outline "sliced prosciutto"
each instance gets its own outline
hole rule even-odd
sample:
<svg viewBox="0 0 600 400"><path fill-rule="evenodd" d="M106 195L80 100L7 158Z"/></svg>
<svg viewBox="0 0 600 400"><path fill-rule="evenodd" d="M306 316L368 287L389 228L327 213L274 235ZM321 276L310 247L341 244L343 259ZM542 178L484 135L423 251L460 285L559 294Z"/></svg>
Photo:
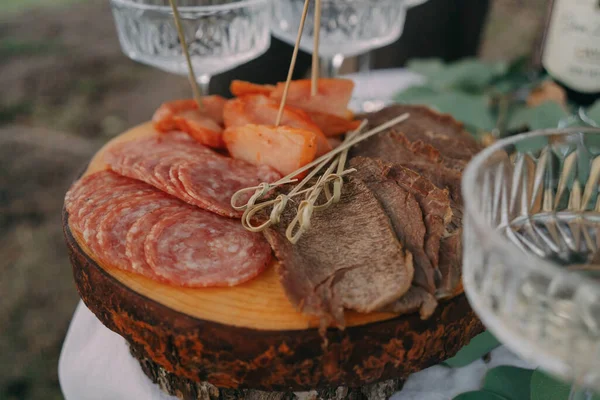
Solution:
<svg viewBox="0 0 600 400"><path fill-rule="evenodd" d="M249 95L230 100L226 103L224 111L225 128L238 127L250 124L265 125L274 125L278 115L280 104L264 95L258 94L254 95ZM308 114L302 110L285 106L282 115L280 125L311 131L316 134L317 157L329 152L332 148L326 137L317 124L313 122Z"/></svg>
<svg viewBox="0 0 600 400"><path fill-rule="evenodd" d="M287 107L304 111L326 136L339 135L355 129L360 125L360 121L355 121L353 113L348 108L354 87L354 83L349 79L318 79L317 93L312 96L310 79L290 81L286 102ZM281 102L285 87L285 82L279 83L275 86L271 85L260 85L242 81L233 81L229 90L236 96L258 95L267 96L278 104Z"/></svg>
<svg viewBox="0 0 600 400"><path fill-rule="evenodd" d="M188 203L227 217L238 217L242 214L232 208L230 202L234 193L241 189L258 185L263 182L274 182L280 178L280 174L266 166L255 166L243 161L225 157L195 142L180 140L177 136L159 135L117 144L108 150L104 156L109 168L125 176L143 181Z"/></svg>
<svg viewBox="0 0 600 400"><path fill-rule="evenodd" d="M156 111L152 119L154 127L160 132L168 132L177 130L185 132L198 142L207 146L215 148L223 148L224 144L222 140L223 125L223 110L226 100L219 96L207 96L202 99L203 110L200 110L196 101L192 99L178 100L165 103L160 106Z"/></svg>
<svg viewBox="0 0 600 400"><path fill-rule="evenodd" d="M313 161L317 153L316 135L310 131L285 126L257 125L250 124L242 126L227 128L224 134L224 138L228 150L232 157L257 165L267 165L285 176Z"/></svg>
<svg viewBox="0 0 600 400"><path fill-rule="evenodd" d="M317 95L311 96L311 80L307 79L291 81L289 88L286 103L291 106L300 108L306 111L324 113L335 115L342 118L347 118L352 115L348 113L348 105L351 99L354 86L353 81L348 79L331 78L329 79L323 78L318 80L317 91ZM275 88L270 95L275 100L280 101L283 96L285 85L285 81L277 84Z"/></svg>

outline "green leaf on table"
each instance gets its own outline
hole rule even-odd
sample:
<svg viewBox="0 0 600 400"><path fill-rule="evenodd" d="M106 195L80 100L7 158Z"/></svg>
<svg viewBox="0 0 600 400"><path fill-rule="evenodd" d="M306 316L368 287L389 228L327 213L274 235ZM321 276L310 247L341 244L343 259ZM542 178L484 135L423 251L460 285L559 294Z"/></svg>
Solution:
<svg viewBox="0 0 600 400"><path fill-rule="evenodd" d="M463 393L453 398L452 400L513 400L511 399L497 394L489 391L483 390L474 391Z"/></svg>
<svg viewBox="0 0 600 400"><path fill-rule="evenodd" d="M597 100L591 107L587 109L587 115L599 125L600 125L600 100Z"/></svg>
<svg viewBox="0 0 600 400"><path fill-rule="evenodd" d="M429 86L442 90L449 90L454 89L466 92L481 92L493 82L493 80L504 74L508 71L508 65L505 63L488 64L474 58L467 58L448 64L443 64L439 59L419 60L413 60L407 64L407 68L426 77Z"/></svg>
<svg viewBox="0 0 600 400"><path fill-rule="evenodd" d="M536 369L533 373L531 379L530 390L531 400L567 400L570 392L570 385L566 383L559 381L540 370Z"/></svg>
<svg viewBox="0 0 600 400"><path fill-rule="evenodd" d="M439 91L436 90L426 85L417 85L415 86L411 86L395 95L394 100L401 103L416 104L422 104L427 101L431 98L439 95Z"/></svg>
<svg viewBox="0 0 600 400"><path fill-rule="evenodd" d="M491 130L496 123L488 106L488 97L485 95L478 95L459 92L437 92L429 87L417 86L410 88L396 96L395 100L403 103L414 104L422 104L430 107L440 112L451 114L454 118L470 127L473 127L474 133L478 130Z"/></svg>
<svg viewBox="0 0 600 400"><path fill-rule="evenodd" d="M485 377L483 389L501 395L511 400L530 400L530 383L533 370L509 366L498 366L488 371Z"/></svg>
<svg viewBox="0 0 600 400"><path fill-rule="evenodd" d="M530 390L531 400L568 400L572 384L563 382L551 376L539 369L536 369L533 373L531 379ZM600 395L594 394L591 400L600 400Z"/></svg>
<svg viewBox="0 0 600 400"><path fill-rule="evenodd" d="M441 59L437 58L428 58L426 59L413 59L408 61L406 65L407 69L414 72L424 76L428 80L435 80L438 74L442 73L446 67L444 63Z"/></svg>
<svg viewBox="0 0 600 400"><path fill-rule="evenodd" d="M500 342L490 333L486 331L472 339L469 344L465 346L453 357L448 359L443 362L446 366L454 368L463 367L481 358L500 345Z"/></svg>
<svg viewBox="0 0 600 400"><path fill-rule="evenodd" d="M508 129L515 129L527 124L531 130L550 128L555 128L560 120L568 115L566 111L557 102L551 101L547 101L535 107L521 107L513 110L509 118Z"/></svg>

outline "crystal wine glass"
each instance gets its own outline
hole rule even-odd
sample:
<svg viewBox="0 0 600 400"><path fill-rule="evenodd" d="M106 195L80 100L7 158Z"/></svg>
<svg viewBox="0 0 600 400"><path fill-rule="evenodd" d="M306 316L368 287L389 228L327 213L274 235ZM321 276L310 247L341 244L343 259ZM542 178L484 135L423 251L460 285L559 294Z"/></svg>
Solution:
<svg viewBox="0 0 600 400"><path fill-rule="evenodd" d="M177 4L185 37L194 71L203 95L208 94L208 87L211 76L231 69L258 57L266 51L270 45L270 12L271 0L178 0ZM168 0L110 0L121 46L125 54L133 60L179 75L187 75L188 69L176 27L171 6Z"/></svg>
<svg viewBox="0 0 600 400"><path fill-rule="evenodd" d="M464 225L465 237L463 283L470 303L485 325L511 349L525 359L538 364L549 372L574 383L570 399L587 398L590 394L581 388L600 389L600 128L579 127L538 131L501 140L481 152L466 168L463 178L463 194L465 205Z"/></svg>
<svg viewBox="0 0 600 400"><path fill-rule="evenodd" d="M404 0L321 0L321 13L319 55L322 60L321 64L324 68L322 74L326 77L336 77L345 57L355 56L392 43L400 37L404 26L405 12ZM304 0L278 0L273 3L273 22L272 31L274 36L294 46L304 5ZM314 0L309 7L300 48L309 53L313 53L314 23Z"/></svg>

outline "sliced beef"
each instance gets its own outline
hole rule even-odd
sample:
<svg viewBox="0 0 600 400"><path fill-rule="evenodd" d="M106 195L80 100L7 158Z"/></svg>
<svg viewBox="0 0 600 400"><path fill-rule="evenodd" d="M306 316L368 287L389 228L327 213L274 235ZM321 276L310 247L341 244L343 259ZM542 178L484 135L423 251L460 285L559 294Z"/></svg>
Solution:
<svg viewBox="0 0 600 400"><path fill-rule="evenodd" d="M394 105L367 116L371 127L377 126L405 112L411 113L409 119L385 132L376 135L356 145L351 151L351 156L362 156L381 159L396 164L400 164L417 172L433 182L437 187L449 189L452 199L462 205L462 199L460 185L462 171L471 157L482 148L452 117L437 113L425 107L404 105Z"/></svg>
<svg viewBox="0 0 600 400"><path fill-rule="evenodd" d="M320 316L324 326L333 320L339 328L344 326L344 308L351 309L361 312L371 312L399 299L410 288L414 272L411 253L405 250L397 238L387 216L374 195L364 183L351 177L345 183L340 201L333 206L313 214L311 220L311 228L306 231L296 244L289 242L284 233L295 215L298 204L291 201L281 217L280 223L266 230L265 234L280 262L278 273L289 300L302 312Z"/></svg>
<svg viewBox="0 0 600 400"><path fill-rule="evenodd" d="M378 112L368 115L370 125L377 126L404 113L409 113L411 118L391 129L403 134L411 142L421 142L429 145L438 151L443 158L467 162L482 148L464 128L464 126L449 115L439 113L425 106L396 104L385 108Z"/></svg>
<svg viewBox="0 0 600 400"><path fill-rule="evenodd" d="M395 165L390 168L389 176L396 181L397 184L414 195L421 207L427 232L425 243L425 251L435 269L438 267L439 259L439 249L440 241L445 232L447 224L451 221L452 215L448 191L439 188L426 178L420 174L412 170L400 165Z"/></svg>
<svg viewBox="0 0 600 400"><path fill-rule="evenodd" d="M351 161L351 167L357 170L352 176L363 181L373 193L390 219L393 228L398 238L408 251L412 252L415 270L413 283L430 293L435 293L434 268L425 251L425 243L426 229L421 206L412 194L397 184L394 179L387 176L392 166L379 160L357 157Z"/></svg>
<svg viewBox="0 0 600 400"><path fill-rule="evenodd" d="M441 280L436 293L437 298L448 298L458 293L461 284L462 270L462 228L460 228L441 240L440 247L440 257L439 270L441 274Z"/></svg>
<svg viewBox="0 0 600 400"><path fill-rule="evenodd" d="M406 294L400 299L382 308L381 311L391 312L401 314L405 314L419 311L420 317L423 319L428 319L433 313L437 307L438 302L435 296L420 287L412 286Z"/></svg>
<svg viewBox="0 0 600 400"><path fill-rule="evenodd" d="M437 298L446 298L455 295L461 286L462 266L462 215L463 213L462 206L452 202L451 207L453 214L451 221L446 227L446 232L440 244L440 254L439 269L441 277L436 294Z"/></svg>

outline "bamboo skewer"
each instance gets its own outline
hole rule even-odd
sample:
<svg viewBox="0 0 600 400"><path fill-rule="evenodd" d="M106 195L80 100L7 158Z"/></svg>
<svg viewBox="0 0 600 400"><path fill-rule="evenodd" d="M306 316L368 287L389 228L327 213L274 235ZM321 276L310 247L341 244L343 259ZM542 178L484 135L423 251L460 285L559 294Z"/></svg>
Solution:
<svg viewBox="0 0 600 400"><path fill-rule="evenodd" d="M188 77L192 90L194 98L198 106L199 110L203 110L202 97L195 75L188 48L183 30L181 23L180 15L175 0L169 0L174 16L174 20L184 56L185 56L188 68Z"/></svg>
<svg viewBox="0 0 600 400"><path fill-rule="evenodd" d="M348 134L345 141L335 149L273 183L264 182L256 186L245 188L238 191L231 197L231 206L238 211L244 210L242 218L242 225L248 230L254 232L263 231L273 224L277 224L290 198L304 194L306 199L300 202L296 215L286 230L286 237L291 243L296 243L300 237L310 226L310 219L314 211L321 210L340 200L343 176L355 171L352 169L344 169L348 151L352 146L409 118L409 114L405 113L379 126L364 133L358 134L367 125L365 120L356 131ZM260 199L276 187L297 182L296 176L310 169L314 168L306 177L287 194L280 194L275 199L256 204ZM253 217L260 211L272 206L273 207L266 222L257 226L252 224ZM331 163L323 175L318 178L316 183L308 189L301 190L322 168ZM238 205L237 200L242 197L254 192L246 204ZM320 195L324 189L327 201L320 205L315 205ZM329 183L333 183L333 195L329 187ZM295 230L296 224L300 227ZM337 172L333 172L337 166Z"/></svg>
<svg viewBox="0 0 600 400"><path fill-rule="evenodd" d="M314 33L313 31L314 39L312 61L311 84L311 96L315 96L318 91L319 65L319 54L321 15L321 0L315 0Z"/></svg>
<svg viewBox="0 0 600 400"><path fill-rule="evenodd" d="M311 0L305 0L297 36L295 44L285 85L281 100L279 109L275 123L275 126L279 126L283 113L285 105L287 98L289 87L293 74L299 49L299 45L301 40L310 1Z"/></svg>

